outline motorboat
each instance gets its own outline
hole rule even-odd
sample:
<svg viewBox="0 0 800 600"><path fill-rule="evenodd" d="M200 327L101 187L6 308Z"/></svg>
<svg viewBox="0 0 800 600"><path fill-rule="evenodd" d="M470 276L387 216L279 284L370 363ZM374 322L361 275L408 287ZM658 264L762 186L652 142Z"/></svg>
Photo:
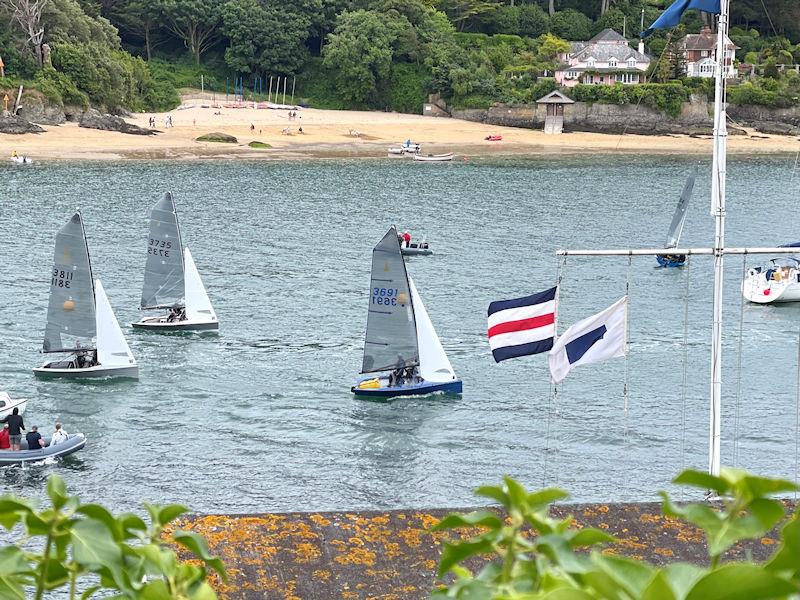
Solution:
<svg viewBox="0 0 800 600"><path fill-rule="evenodd" d="M686 261L686 256L682 254L670 253L669 250L677 247L679 243L685 223L688 210L689 203L691 199L697 174L696 169L688 178L685 184L679 200L669 228L665 246L666 253L656 255L656 259L660 267L676 268L684 266Z"/></svg>
<svg viewBox="0 0 800 600"><path fill-rule="evenodd" d="M157 316L145 317L131 325L135 328L161 332L182 331L207 331L214 332L219 330L218 320L192 256L188 248L183 248L175 203L172 194L168 192L151 210L144 279L140 306L141 310L168 310Z"/></svg>
<svg viewBox="0 0 800 600"><path fill-rule="evenodd" d="M8 393L0 390L0 418L4 418L12 413L16 407L18 410L19 414L24 414L27 402L27 399L12 399Z"/></svg>
<svg viewBox="0 0 800 600"><path fill-rule="evenodd" d="M409 139L401 144L401 147L404 152L408 154L413 154L421 152L421 144L413 142Z"/></svg>
<svg viewBox="0 0 800 600"><path fill-rule="evenodd" d="M431 255L432 251L429 246L428 242L422 240L418 242L401 243L401 254L404 256L424 256Z"/></svg>
<svg viewBox="0 0 800 600"><path fill-rule="evenodd" d="M364 377L359 378L351 390L356 396L371 398L386 398L444 393L458 394L462 393L462 382L456 376L413 281L408 275L401 251L396 229L393 225L373 250L367 324L361 373Z"/></svg>
<svg viewBox="0 0 800 600"><path fill-rule="evenodd" d="M426 162L443 162L452 161L454 154L452 153L447 153L445 154L430 154L426 155L416 154L412 157L415 161Z"/></svg>
<svg viewBox="0 0 800 600"><path fill-rule="evenodd" d="M101 282L93 277L83 221L80 212L76 212L56 236L54 264L50 274L50 295L42 352L47 353L62 353L67 357L49 361L32 371L37 377L48 378L138 378L138 367L120 327Z"/></svg>
<svg viewBox="0 0 800 600"><path fill-rule="evenodd" d="M800 260L788 256L770 259L765 265L750 268L746 274L741 287L742 293L745 299L756 304L767 304L800 301ZM800 253L800 241L784 247L798 247Z"/></svg>
<svg viewBox="0 0 800 600"><path fill-rule="evenodd" d="M45 439L47 446L43 448L32 450L28 449L27 443L23 437L21 445L21 450L17 451L7 450L0 451L0 466L18 465L18 464L39 462L49 459L67 456L83 449L86 444L86 438L84 434L80 433L70 434L67 439L53 446L50 444L50 439Z"/></svg>

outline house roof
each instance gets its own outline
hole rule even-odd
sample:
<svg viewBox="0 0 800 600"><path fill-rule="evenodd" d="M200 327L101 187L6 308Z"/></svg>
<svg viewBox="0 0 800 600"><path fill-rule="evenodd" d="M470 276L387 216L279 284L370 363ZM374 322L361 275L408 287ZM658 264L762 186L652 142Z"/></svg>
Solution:
<svg viewBox="0 0 800 600"><path fill-rule="evenodd" d="M612 29L606 28L599 33L590 40L589 43L600 43L598 42L628 44L628 40L624 37Z"/></svg>
<svg viewBox="0 0 800 600"><path fill-rule="evenodd" d="M637 73L641 74L646 72L645 70L638 68L628 68L623 66L619 67L604 67L600 68L596 67L567 67L558 68L558 72L568 72L572 71L580 73L586 72L593 73Z"/></svg>
<svg viewBox="0 0 800 600"><path fill-rule="evenodd" d="M537 103L550 104L570 104L574 103L574 101L558 90L554 90L536 101Z"/></svg>
<svg viewBox="0 0 800 600"><path fill-rule="evenodd" d="M607 62L612 57L623 63L633 57L639 62L649 63L651 58L630 47L626 38L611 29L605 29L598 34L588 42L571 42L570 57L584 61L591 57L600 62Z"/></svg>
<svg viewBox="0 0 800 600"><path fill-rule="evenodd" d="M716 49L717 36L709 31L705 31L698 34L687 34L684 39L683 44L684 49L688 51L706 50L710 51ZM728 47L735 46L732 41L728 37L727 42Z"/></svg>

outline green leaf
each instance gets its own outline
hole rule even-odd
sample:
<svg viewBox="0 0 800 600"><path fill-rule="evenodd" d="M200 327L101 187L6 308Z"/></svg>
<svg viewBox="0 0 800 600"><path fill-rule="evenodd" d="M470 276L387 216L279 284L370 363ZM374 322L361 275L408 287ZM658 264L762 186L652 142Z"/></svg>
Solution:
<svg viewBox="0 0 800 600"><path fill-rule="evenodd" d="M754 600L776 598L790 595L797 592L796 585L767 571L761 566L741 563L737 564L728 564L704 576L692 587L685 600Z"/></svg>
<svg viewBox="0 0 800 600"><path fill-rule="evenodd" d="M740 475L737 479L735 486L739 494L747 498L762 498L773 494L798 490L798 486L792 481L759 477L755 476L743 471L735 471ZM723 477L734 470L723 469Z"/></svg>
<svg viewBox="0 0 800 600"><path fill-rule="evenodd" d="M122 529L118 521L111 512L104 507L98 504L86 504L80 506L77 510L77 512L104 524L112 534L115 540L119 541L123 541Z"/></svg>
<svg viewBox="0 0 800 600"><path fill-rule="evenodd" d="M47 484L47 492L53 506L56 510L60 510L67 502L68 498L65 484L62 478L56 474L52 474L48 477Z"/></svg>
<svg viewBox="0 0 800 600"><path fill-rule="evenodd" d="M138 595L139 600L162 600L171 597L168 586L164 580L160 579L155 579L148 582L141 590Z"/></svg>
<svg viewBox="0 0 800 600"><path fill-rule="evenodd" d="M58 588L68 581L69 577L69 572L61 562L52 558L44 561L39 568L44 569L45 575L45 589L50 590Z"/></svg>
<svg viewBox="0 0 800 600"><path fill-rule="evenodd" d="M569 588L560 588L535 597L545 600L592 600L594 597L588 593L579 589Z"/></svg>
<svg viewBox="0 0 800 600"><path fill-rule="evenodd" d="M495 486L481 486L475 490L474 495L489 498L496 501L508 510L510 507L510 500L506 492L501 487Z"/></svg>
<svg viewBox="0 0 800 600"><path fill-rule="evenodd" d="M48 511L43 511L41 515L34 512L29 512L24 515L24 521L28 535L47 535L50 530L50 523L43 518L42 515L46 515Z"/></svg>
<svg viewBox="0 0 800 600"><path fill-rule="evenodd" d="M529 494L527 500L529 506L533 509L538 509L557 501L565 499L569 497L569 495L566 491L556 488L547 488L542 490L535 492Z"/></svg>
<svg viewBox="0 0 800 600"><path fill-rule="evenodd" d="M785 516L785 511L782 504L778 501L765 498L758 498L749 503L748 508L753 515L761 524L765 532L770 530Z"/></svg>
<svg viewBox="0 0 800 600"><path fill-rule="evenodd" d="M678 600L668 581L667 577L663 571L657 571L645 588L641 596L640 600Z"/></svg>
<svg viewBox="0 0 800 600"><path fill-rule="evenodd" d="M102 566L118 565L122 555L120 547L115 541L107 526L99 520L87 519L75 523L71 532L73 555L75 561L90 568Z"/></svg>
<svg viewBox="0 0 800 600"><path fill-rule="evenodd" d="M98 591L102 589L102 586L96 585L88 588L81 594L80 599L83 600L88 600L92 596Z"/></svg>
<svg viewBox="0 0 800 600"><path fill-rule="evenodd" d="M782 528L781 535L782 543L779 549L767 563L765 568L770 571L776 571L789 570L793 571L795 577L800 576L800 510L798 510L787 524Z"/></svg>
<svg viewBox="0 0 800 600"><path fill-rule="evenodd" d="M216 571L221 576L224 581L228 581L224 565L220 559L210 554L207 544L204 538L196 533L182 530L176 530L172 537L175 542L185 547L193 553L205 563Z"/></svg>
<svg viewBox="0 0 800 600"><path fill-rule="evenodd" d="M171 504L159 508L158 515L159 523L163 525L167 524L174 520L178 517L188 512L188 508L182 505L176 504Z"/></svg>
<svg viewBox="0 0 800 600"><path fill-rule="evenodd" d="M680 599L685 598L692 586L705 574L705 570L690 564L682 563L675 563L668 566L661 571L667 579L676 597Z"/></svg>
<svg viewBox="0 0 800 600"><path fill-rule="evenodd" d="M490 529L500 529L503 525L503 521L498 515L492 512L483 510L464 514L453 513L448 515L437 524L430 529L433 531L439 531L467 527L484 527Z"/></svg>
<svg viewBox="0 0 800 600"><path fill-rule="evenodd" d="M526 501L528 497L528 493L522 485L511 477L505 476L503 478L506 488L508 497L512 507L522 510L526 507Z"/></svg>
<svg viewBox="0 0 800 600"><path fill-rule="evenodd" d="M714 490L720 495L725 495L730 488L730 483L721 477L715 476L708 473L695 470L685 470L674 479L673 483L695 487L705 490Z"/></svg>
<svg viewBox="0 0 800 600"><path fill-rule="evenodd" d="M24 583L20 578L8 575L2 575L0 578L0 597L4 600L26 600L26 595L23 587Z"/></svg>
<svg viewBox="0 0 800 600"><path fill-rule="evenodd" d="M28 574L32 572L28 563L22 550L16 546L7 546L0 549L0 576L23 574Z"/></svg>
<svg viewBox="0 0 800 600"><path fill-rule="evenodd" d="M216 594L209 584L204 581L201 582L190 590L188 595L190 600L217 600L217 596Z"/></svg>
<svg viewBox="0 0 800 600"><path fill-rule="evenodd" d="M490 541L483 539L474 541L454 543L446 541L444 543L437 574L440 577L447 573L453 566L473 556L479 556L489 554L494 552L494 546Z"/></svg>
<svg viewBox="0 0 800 600"><path fill-rule="evenodd" d="M594 563L606 574L614 581L625 589L632 597L637 598L641 596L645 588L653 577L655 570L648 565L627 558L611 556L604 556L596 553L591 556Z"/></svg>
<svg viewBox="0 0 800 600"><path fill-rule="evenodd" d="M605 543L611 543L616 542L616 538L599 529L591 528L584 528L576 532L569 539L570 546L574 548L590 546Z"/></svg>
<svg viewBox="0 0 800 600"><path fill-rule="evenodd" d="M672 503L666 493L660 492L664 500L662 510L665 515L671 517L676 517L688 521L704 530L708 536L716 532L720 529L722 522L722 518L719 513L708 506L703 504L690 504L681 507Z"/></svg>
<svg viewBox="0 0 800 600"><path fill-rule="evenodd" d="M137 537L134 532L147 532L147 526L141 518L132 513L123 513L117 516L117 520L123 529L126 538Z"/></svg>

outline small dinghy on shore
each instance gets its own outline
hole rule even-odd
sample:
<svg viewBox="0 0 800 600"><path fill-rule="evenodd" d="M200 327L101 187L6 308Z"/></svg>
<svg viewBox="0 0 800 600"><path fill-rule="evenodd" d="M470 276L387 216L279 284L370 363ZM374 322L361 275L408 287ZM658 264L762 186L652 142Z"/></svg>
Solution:
<svg viewBox="0 0 800 600"><path fill-rule="evenodd" d="M373 250L368 316L361 373L371 375L358 381L350 390L357 396L375 398L427 395L435 392L458 394L462 393L462 381L457 378L414 284L408 276L400 248L396 229L393 225Z"/></svg>
<svg viewBox="0 0 800 600"><path fill-rule="evenodd" d="M11 156L9 160L15 163L16 164L32 164L33 160L26 156Z"/></svg>
<svg viewBox="0 0 800 600"><path fill-rule="evenodd" d="M138 367L99 279L94 281L81 213L77 212L64 227L60 229L56 237L53 268L50 273L51 281L47 320L42 351L46 353L63 353L68 355L65 359L49 361L33 371L36 376L44 378L138 378Z"/></svg>
<svg viewBox="0 0 800 600"><path fill-rule="evenodd" d="M153 317L146 317L132 324L133 328L160 332L181 331L218 331L219 323L189 249L183 249L176 209L172 194L168 192L153 208L151 213L146 262L140 310L168 309L168 313Z"/></svg>
<svg viewBox="0 0 800 600"><path fill-rule="evenodd" d="M421 162L443 162L452 161L454 154L452 153L447 153L445 154L430 154L426 155L416 154L413 156L413 160Z"/></svg>
<svg viewBox="0 0 800 600"><path fill-rule="evenodd" d="M27 442L23 439L21 445L22 449L18 451L4 450L0 451L0 466L17 465L17 464L37 462L52 458L64 457L79 451L85 447L86 441L84 434L79 433L69 435L68 439L54 446L49 445L49 439L44 439L48 446L44 448L33 450L27 449Z"/></svg>
<svg viewBox="0 0 800 600"><path fill-rule="evenodd" d="M27 402L27 399L12 399L7 392L0 391L0 418L4 418L12 413L14 408L18 408L20 415L24 414Z"/></svg>

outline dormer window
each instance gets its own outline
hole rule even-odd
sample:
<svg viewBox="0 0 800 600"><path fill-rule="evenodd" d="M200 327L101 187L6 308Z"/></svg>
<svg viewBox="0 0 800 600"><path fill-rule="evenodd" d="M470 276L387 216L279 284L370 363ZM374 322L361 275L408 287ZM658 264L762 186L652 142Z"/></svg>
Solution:
<svg viewBox="0 0 800 600"><path fill-rule="evenodd" d="M594 67L596 62L594 58L593 57L589 57L587 60L587 66L590 67Z"/></svg>
<svg viewBox="0 0 800 600"><path fill-rule="evenodd" d="M636 68L637 64L637 63L636 59L632 57L633 58L628 59L627 64L628 67L631 68Z"/></svg>
<svg viewBox="0 0 800 600"><path fill-rule="evenodd" d="M609 59L609 67L613 67L611 68L617 67L617 59L612 57L612 58Z"/></svg>

